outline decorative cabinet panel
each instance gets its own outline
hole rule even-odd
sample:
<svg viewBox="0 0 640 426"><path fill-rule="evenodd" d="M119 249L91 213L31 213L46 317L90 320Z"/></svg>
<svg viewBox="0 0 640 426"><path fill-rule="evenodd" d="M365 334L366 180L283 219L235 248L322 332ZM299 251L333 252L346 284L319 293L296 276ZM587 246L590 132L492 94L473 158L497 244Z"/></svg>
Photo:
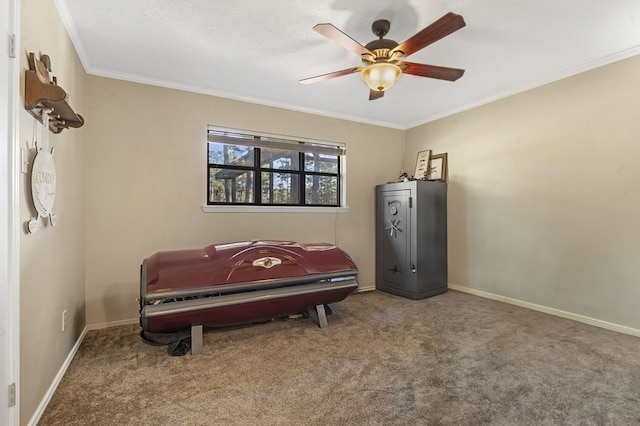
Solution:
<svg viewBox="0 0 640 426"><path fill-rule="evenodd" d="M376 186L376 286L379 290L414 299L421 299L446 292L448 288L447 257L446 183L438 181L410 181L385 184Z"/></svg>

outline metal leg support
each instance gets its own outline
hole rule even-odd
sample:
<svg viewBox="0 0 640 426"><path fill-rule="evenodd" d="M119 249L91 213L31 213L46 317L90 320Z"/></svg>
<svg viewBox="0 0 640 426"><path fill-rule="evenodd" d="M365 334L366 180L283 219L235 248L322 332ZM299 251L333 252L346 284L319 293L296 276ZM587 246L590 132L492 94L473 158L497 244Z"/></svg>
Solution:
<svg viewBox="0 0 640 426"><path fill-rule="evenodd" d="M192 355L199 355L202 353L203 345L203 325L192 325L191 330L191 351Z"/></svg>
<svg viewBox="0 0 640 426"><path fill-rule="evenodd" d="M315 305L315 309L309 308L307 311L310 317L317 323L320 328L326 328L328 325L325 309L323 304Z"/></svg>

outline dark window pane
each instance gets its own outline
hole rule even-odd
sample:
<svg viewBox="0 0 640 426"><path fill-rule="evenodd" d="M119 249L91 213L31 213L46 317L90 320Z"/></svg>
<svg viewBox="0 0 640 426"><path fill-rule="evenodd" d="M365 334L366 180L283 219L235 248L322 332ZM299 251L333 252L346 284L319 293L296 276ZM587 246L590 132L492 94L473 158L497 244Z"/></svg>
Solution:
<svg viewBox="0 0 640 426"><path fill-rule="evenodd" d="M299 156L298 152L294 151L265 148L261 148L260 153L261 168L268 168L286 170L299 170Z"/></svg>
<svg viewBox="0 0 640 426"><path fill-rule="evenodd" d="M248 146L217 143L210 142L208 145L208 155L209 163L214 164L241 166L254 167L254 149Z"/></svg>
<svg viewBox="0 0 640 426"><path fill-rule="evenodd" d="M261 202L264 204L299 204L299 177L297 174L285 173L280 173L262 172Z"/></svg>
<svg viewBox="0 0 640 426"><path fill-rule="evenodd" d="M338 179L334 176L306 176L305 187L306 194L305 199L306 204L323 205L338 205L338 185L337 187Z"/></svg>
<svg viewBox="0 0 640 426"><path fill-rule="evenodd" d="M304 157L305 165L305 171L313 172L334 173L338 173L338 163L339 155L332 155L312 153L305 153L305 159Z"/></svg>
<svg viewBox="0 0 640 426"><path fill-rule="evenodd" d="M209 170L209 203L253 203L253 190L254 174L252 171L215 168L211 167Z"/></svg>
<svg viewBox="0 0 640 426"><path fill-rule="evenodd" d="M208 204L249 204L338 206L340 202L338 194L340 179L339 175L341 155L338 150L322 149L313 144L297 143L291 140L245 134L224 130L209 130L208 139L217 141L207 143L208 167Z"/></svg>

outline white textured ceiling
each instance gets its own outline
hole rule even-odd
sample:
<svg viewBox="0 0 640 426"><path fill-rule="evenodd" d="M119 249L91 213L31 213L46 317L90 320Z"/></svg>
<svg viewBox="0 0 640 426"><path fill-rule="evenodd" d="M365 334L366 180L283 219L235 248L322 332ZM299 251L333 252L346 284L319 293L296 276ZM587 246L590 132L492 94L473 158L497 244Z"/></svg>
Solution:
<svg viewBox="0 0 640 426"><path fill-rule="evenodd" d="M55 0L86 70L92 74L158 85L404 129L614 61L640 53L640 0L428 0L424 1L316 0L306 2L290 0ZM331 23L362 44L375 40L370 27L374 20L384 18L392 22L388 38L401 42L450 11L462 15L468 26L409 56L408 61L465 69L465 75L454 83L404 74L382 99L368 101L368 88L357 73L310 85L299 84L300 79L360 65L360 58L311 29L317 23Z"/></svg>

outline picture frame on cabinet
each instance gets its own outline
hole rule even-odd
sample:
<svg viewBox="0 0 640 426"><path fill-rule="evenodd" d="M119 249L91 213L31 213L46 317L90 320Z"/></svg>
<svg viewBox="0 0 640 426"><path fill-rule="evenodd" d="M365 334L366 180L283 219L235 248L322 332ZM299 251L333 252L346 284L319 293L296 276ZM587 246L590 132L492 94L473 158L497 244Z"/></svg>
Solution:
<svg viewBox="0 0 640 426"><path fill-rule="evenodd" d="M423 179L427 177L428 173L431 154L431 150L426 150L418 152L417 157L414 178L420 180L418 179Z"/></svg>
<svg viewBox="0 0 640 426"><path fill-rule="evenodd" d="M446 182L447 176L447 153L440 154L431 155L428 168L428 180L441 181Z"/></svg>

